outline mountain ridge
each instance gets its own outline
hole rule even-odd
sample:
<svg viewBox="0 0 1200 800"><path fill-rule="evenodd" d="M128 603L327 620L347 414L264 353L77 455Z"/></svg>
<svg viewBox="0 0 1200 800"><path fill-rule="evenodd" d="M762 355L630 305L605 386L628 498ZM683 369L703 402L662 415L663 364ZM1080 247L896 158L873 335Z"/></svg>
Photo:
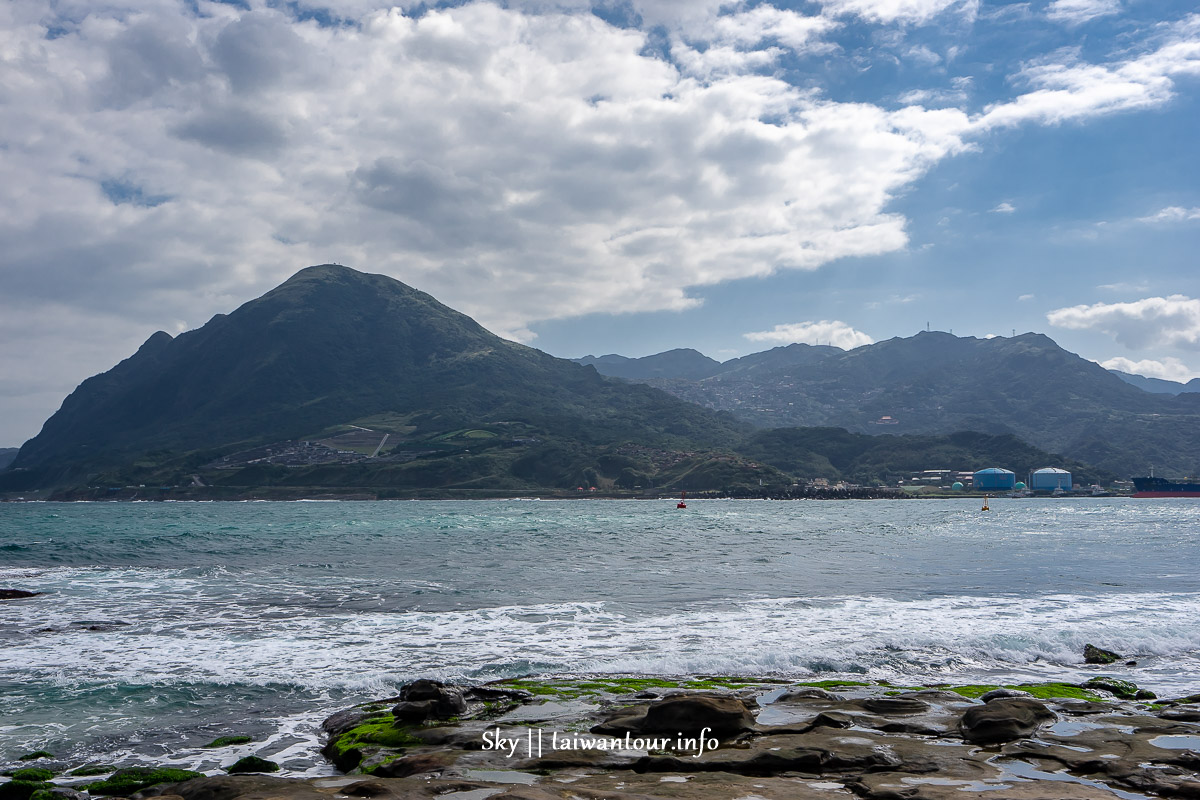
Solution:
<svg viewBox="0 0 1200 800"><path fill-rule="evenodd" d="M997 434L1012 433L1049 450L1122 474L1145 472L1152 465L1186 474L1200 470L1200 394L1151 395L1102 367L1065 350L1043 333L981 339L924 331L911 337L897 337L846 351L831 347L794 344L724 362L712 375L696 380L675 376L640 380L708 408L729 411L739 418L762 428L836 426L858 433L948 434L962 429Z"/></svg>

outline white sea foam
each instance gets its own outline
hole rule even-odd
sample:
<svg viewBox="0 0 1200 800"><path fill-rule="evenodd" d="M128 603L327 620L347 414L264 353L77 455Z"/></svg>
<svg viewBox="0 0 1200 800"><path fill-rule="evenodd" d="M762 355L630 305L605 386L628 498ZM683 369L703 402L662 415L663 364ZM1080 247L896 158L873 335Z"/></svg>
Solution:
<svg viewBox="0 0 1200 800"><path fill-rule="evenodd" d="M1030 597L958 597L906 600L870 597L794 598L698 603L686 608L631 612L607 602L556 603L433 612L296 614L292 607L197 600L193 579L180 579L171 592L130 574L119 580L121 599L98 606L91 597L66 598L49 613L33 603L19 607L23 635L9 638L0 653L0 675L31 677L60 684L104 678L125 685L188 683L263 685L286 683L315 691L334 688L365 692L388 690L401 681L424 675L457 678L503 676L532 671L767 674L855 673L920 680L960 676L1082 671L1082 647L1092 641L1142 660L1142 665L1128 670L1131 678L1153 689L1185 688L1193 684L1200 651L1200 594L1037 595Z"/></svg>

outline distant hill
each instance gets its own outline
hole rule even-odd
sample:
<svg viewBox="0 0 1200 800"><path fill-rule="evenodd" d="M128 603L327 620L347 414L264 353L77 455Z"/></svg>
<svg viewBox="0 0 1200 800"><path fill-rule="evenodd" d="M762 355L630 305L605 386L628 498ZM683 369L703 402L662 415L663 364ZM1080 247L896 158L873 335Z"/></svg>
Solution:
<svg viewBox="0 0 1200 800"><path fill-rule="evenodd" d="M0 448L0 470L5 470L15 458L18 452L19 448Z"/></svg>
<svg viewBox="0 0 1200 800"><path fill-rule="evenodd" d="M716 372L702 379L646 378L640 380L711 409L725 410L760 427L840 427L856 433L946 434L969 429L990 434L1013 434L1038 447L1121 475L1144 474L1153 466L1162 474L1200 474L1200 394L1158 395L1138 389L1098 365L1062 349L1047 336L1031 333L1009 338L978 339L924 331L912 337L892 339L850 350L795 344L725 362Z"/></svg>
<svg viewBox="0 0 1200 800"><path fill-rule="evenodd" d="M572 486L601 478L593 467L598 449L626 441L683 453L730 447L745 433L732 418L686 403L656 389L604 378L592 369L495 336L468 317L395 280L330 264L304 269L269 293L178 337L156 332L136 353L107 372L85 380L21 450L6 477L10 486L98 482L177 482L215 458L269 443L318 439L358 426L389 434L385 455L420 455L422 463L374 461L339 471L327 465L295 470L260 460L251 468L218 474L218 481L347 483L360 478L376 485Z"/></svg>
<svg viewBox="0 0 1200 800"><path fill-rule="evenodd" d="M594 366L601 374L628 379L679 378L690 380L698 380L716 373L721 367L721 363L692 349L676 349L654 355L638 358L628 358L620 355L588 356L573 360L578 364Z"/></svg>
<svg viewBox="0 0 1200 800"><path fill-rule="evenodd" d="M1175 395L1183 393L1193 393L1200 392L1200 378L1195 378L1185 383L1127 373L1119 370L1108 370L1124 381L1145 391L1158 394L1170 394Z"/></svg>

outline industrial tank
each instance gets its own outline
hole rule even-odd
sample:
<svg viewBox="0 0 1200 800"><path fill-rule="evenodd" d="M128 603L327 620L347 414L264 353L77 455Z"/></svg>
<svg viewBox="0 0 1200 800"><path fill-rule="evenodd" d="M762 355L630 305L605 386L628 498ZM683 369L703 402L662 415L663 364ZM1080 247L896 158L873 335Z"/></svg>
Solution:
<svg viewBox="0 0 1200 800"><path fill-rule="evenodd" d="M973 477L973 488L978 491L1012 490L1016 483L1015 473L1009 470L995 467L976 471Z"/></svg>
<svg viewBox="0 0 1200 800"><path fill-rule="evenodd" d="M1029 486L1032 491L1052 491L1056 489L1067 491L1072 490L1072 476L1070 472L1061 468L1047 467L1035 471L1029 475Z"/></svg>

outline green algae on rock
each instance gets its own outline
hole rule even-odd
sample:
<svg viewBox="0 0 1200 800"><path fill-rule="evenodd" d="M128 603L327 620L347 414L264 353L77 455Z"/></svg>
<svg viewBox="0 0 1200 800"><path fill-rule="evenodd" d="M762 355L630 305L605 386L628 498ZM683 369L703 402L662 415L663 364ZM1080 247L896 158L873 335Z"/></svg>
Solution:
<svg viewBox="0 0 1200 800"><path fill-rule="evenodd" d="M207 749L214 748L221 748L229 746L248 743L252 741L251 736L239 735L226 735L215 739L202 747Z"/></svg>
<svg viewBox="0 0 1200 800"><path fill-rule="evenodd" d="M48 781L56 775L53 771L45 768L35 767L26 767L9 772L4 774L10 775L14 780L40 782Z"/></svg>
<svg viewBox="0 0 1200 800"><path fill-rule="evenodd" d="M52 787L51 783L41 781L15 780L0 784L0 800L29 800L35 792Z"/></svg>
<svg viewBox="0 0 1200 800"><path fill-rule="evenodd" d="M154 785L180 782L203 776L197 772L175 768L164 768L133 767L118 770L105 780L86 784L83 789L94 795L128 796Z"/></svg>

